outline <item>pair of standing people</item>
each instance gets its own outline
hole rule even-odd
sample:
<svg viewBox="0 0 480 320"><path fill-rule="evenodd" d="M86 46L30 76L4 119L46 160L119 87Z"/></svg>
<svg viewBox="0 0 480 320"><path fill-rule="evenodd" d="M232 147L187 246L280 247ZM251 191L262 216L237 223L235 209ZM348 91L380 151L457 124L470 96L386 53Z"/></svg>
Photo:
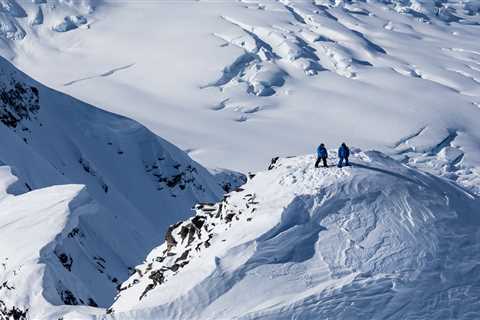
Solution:
<svg viewBox="0 0 480 320"><path fill-rule="evenodd" d="M340 168L344 165L343 163L345 162L345 166L350 166L349 161L348 159L350 154L350 150L346 144L342 143L338 150L338 152L339 162L337 166ZM319 165L322 160L323 166L324 167L328 167L327 160L328 156L328 152L324 144L322 142L317 149L317 159L315 165L317 169Z"/></svg>

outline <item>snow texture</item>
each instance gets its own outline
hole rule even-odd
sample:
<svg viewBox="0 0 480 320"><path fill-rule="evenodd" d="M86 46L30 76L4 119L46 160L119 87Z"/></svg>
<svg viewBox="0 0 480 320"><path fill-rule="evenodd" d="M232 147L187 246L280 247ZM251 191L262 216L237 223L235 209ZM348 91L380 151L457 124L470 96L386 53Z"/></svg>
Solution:
<svg viewBox="0 0 480 320"><path fill-rule="evenodd" d="M445 179L412 169L378 152L361 152L357 149L350 167L314 168L314 156L275 159L267 171L260 172L239 190L228 195L219 204L197 204L195 217L170 227L164 244L151 252L143 265L137 266L135 274L123 285L107 319L347 319L473 319L480 316L480 307L477 302L480 291L480 280L477 268L480 255L479 234L479 198Z"/></svg>
<svg viewBox="0 0 480 320"><path fill-rule="evenodd" d="M208 1L0 0L0 247L0 319L320 319L480 319L479 239L480 151L480 3L475 0L264 0ZM352 146L354 167L313 169L313 156L287 157L312 152L321 141L332 148L344 141ZM259 171L269 159L277 154L267 172L240 174ZM331 164L337 161L331 149Z"/></svg>
<svg viewBox="0 0 480 320"><path fill-rule="evenodd" d="M466 156L455 166L462 170L478 166L480 162L478 147L480 140L478 128L480 68L478 62L480 47L478 40L480 18L478 1L452 0L296 1L255 0L241 1L50 1L36 4L11 0L27 13L27 18L17 18L19 10L12 10L3 26L5 32L4 55L14 57L13 62L22 70L50 86L105 109L137 120L159 135L173 141L183 149L194 150L190 155L205 166L227 168L243 172L257 171L274 155L286 156L309 153L321 141L332 147L344 141L364 149L377 149L390 155L401 151L391 146L425 128L420 135L409 140L406 148L415 151L408 158L423 158L425 150L433 148L451 132L457 132L459 138L453 142ZM52 28L64 22L64 17L86 17L87 23L68 33L56 33ZM37 20L39 6L43 14L43 24L32 26L28 21Z"/></svg>

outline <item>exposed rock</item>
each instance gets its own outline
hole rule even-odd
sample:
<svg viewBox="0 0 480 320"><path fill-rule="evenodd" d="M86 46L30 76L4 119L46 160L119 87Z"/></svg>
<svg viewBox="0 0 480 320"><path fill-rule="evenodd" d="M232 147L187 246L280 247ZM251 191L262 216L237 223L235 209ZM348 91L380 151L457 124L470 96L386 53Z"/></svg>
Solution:
<svg viewBox="0 0 480 320"><path fill-rule="evenodd" d="M77 299L70 290L65 290L60 293L60 296L63 302L67 305L78 305L79 303Z"/></svg>
<svg viewBox="0 0 480 320"><path fill-rule="evenodd" d="M268 170L270 170L274 169L276 164L279 159L279 157L276 157L272 158L272 159L268 168Z"/></svg>
<svg viewBox="0 0 480 320"><path fill-rule="evenodd" d="M28 309L22 309L14 306L12 307L8 307L1 299L0 301L0 319L3 320L11 320L9 319L16 320L27 320L27 317Z"/></svg>
<svg viewBox="0 0 480 320"><path fill-rule="evenodd" d="M73 263L73 259L68 255L64 253L61 253L55 252L56 255L63 267L69 271L71 271L71 268Z"/></svg>
<svg viewBox="0 0 480 320"><path fill-rule="evenodd" d="M87 18L83 16L79 15L75 16L66 16L63 21L53 27L53 30L57 32L67 32L76 29L81 26L86 24L87 22Z"/></svg>
<svg viewBox="0 0 480 320"><path fill-rule="evenodd" d="M5 125L12 128L16 128L20 122L27 120L31 120L40 109L39 92L37 88L14 80L13 79L7 87L3 82L0 86L0 121Z"/></svg>
<svg viewBox="0 0 480 320"><path fill-rule="evenodd" d="M165 235L165 241L167 245L168 250L169 249L177 245L177 243L175 239L172 234L172 231L179 225L177 224L175 225L171 225L168 229Z"/></svg>
<svg viewBox="0 0 480 320"><path fill-rule="evenodd" d="M137 273L130 278L123 287L119 287L119 292L144 282L139 280L147 278L151 280L145 287L139 299L143 299L149 292L167 281L169 277L178 272L187 265L197 256L210 247L211 243L215 238L217 232L228 230L234 222L243 219L250 221L258 203L255 194L250 193L243 196L244 202L244 207L239 207L228 202L228 194L223 201L215 204L211 203L200 203L195 206L196 213L194 217L169 227L167 231L164 244L158 248L159 255L153 256L145 265L141 266L137 269Z"/></svg>

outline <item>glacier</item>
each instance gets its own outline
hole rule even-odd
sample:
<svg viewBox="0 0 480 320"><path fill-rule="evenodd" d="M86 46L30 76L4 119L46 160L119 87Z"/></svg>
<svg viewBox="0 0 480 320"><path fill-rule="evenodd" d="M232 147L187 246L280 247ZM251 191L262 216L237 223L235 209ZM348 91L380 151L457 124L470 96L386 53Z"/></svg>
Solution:
<svg viewBox="0 0 480 320"><path fill-rule="evenodd" d="M480 2L476 0L258 0L216 1L0 0L0 320L64 319L480 319L478 264L479 257L480 135ZM321 141L331 148L345 142L352 147L352 167L336 168L336 150L330 149L330 168L315 169L313 151Z"/></svg>
<svg viewBox="0 0 480 320"><path fill-rule="evenodd" d="M475 147L479 142L477 118L479 113L478 26L480 22L477 1L459 0L437 1L432 0L348 1L319 0L305 1L242 0L234 1L96 1L89 4L91 10L81 5L83 1L49 1L43 4L27 4L17 1L29 16L35 15L37 5L44 9L44 24L30 26L25 18L15 18L27 35L21 40L8 40L4 51L18 68L46 85L109 111L137 120L158 135L172 141L197 161L208 167L222 167L244 172L260 170L273 155L285 156L309 153L319 140L333 146L345 141L363 149L376 149L389 154L412 151L412 156L420 156L432 149L455 130L461 133L455 143L467 152L464 162L477 166L480 160ZM88 23L66 33L52 32L52 26L66 16L86 15ZM411 135L406 147L399 141Z"/></svg>

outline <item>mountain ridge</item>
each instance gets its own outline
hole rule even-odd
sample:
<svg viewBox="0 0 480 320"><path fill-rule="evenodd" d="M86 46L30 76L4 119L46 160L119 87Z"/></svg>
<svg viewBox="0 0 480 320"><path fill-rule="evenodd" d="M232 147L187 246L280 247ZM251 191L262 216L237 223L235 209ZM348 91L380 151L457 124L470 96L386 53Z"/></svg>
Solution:
<svg viewBox="0 0 480 320"><path fill-rule="evenodd" d="M373 319L480 318L478 264L479 254L480 136L477 123L480 115L480 4L475 0L317 0L301 1L277 0L198 1L0 0L0 251L0 319L187 319L269 319L312 318ZM330 168L313 169L313 151L320 142L330 148L344 142L351 146L353 167L336 168L336 150L330 149ZM268 169L262 166L276 154ZM230 169L248 171L248 177Z"/></svg>
<svg viewBox="0 0 480 320"><path fill-rule="evenodd" d="M1 203L6 208L0 219L3 240L0 244L3 262L8 260L1 275L0 299L2 303L2 317L17 311L23 316L31 318L49 318L73 305L108 306L115 295L118 284L129 275L130 271L159 240L164 228L182 217L188 216L192 205L199 201L218 199L223 194L221 182L176 147L156 136L138 123L123 117L98 109L41 85L16 69L6 59L0 58L0 163L5 174L2 178ZM14 240L28 230L36 240L19 247L24 241ZM47 207L39 206L43 197ZM37 215L45 218L39 221ZM28 250L30 257L24 256Z"/></svg>
<svg viewBox="0 0 480 320"><path fill-rule="evenodd" d="M329 317L382 319L387 316L397 319L453 315L452 310L459 310L456 319L465 319L480 312L474 302L476 292L480 292L479 280L474 271L480 248L475 242L480 221L475 210L479 204L479 197L449 181L408 167L378 152L356 150L352 160L353 167L314 169L314 157L307 156L279 159L267 171L259 172L240 189L226 196L223 201L216 204L198 204L195 217L170 227L165 243L151 252L144 264L137 267L137 272L124 284L112 309L112 319L156 318L185 319L237 318L242 319L277 319ZM451 259L457 261L467 272L459 277ZM462 297L461 288L472 291L468 297ZM443 279L436 285L434 279L440 275ZM453 299L455 303L455 309L447 307Z"/></svg>

